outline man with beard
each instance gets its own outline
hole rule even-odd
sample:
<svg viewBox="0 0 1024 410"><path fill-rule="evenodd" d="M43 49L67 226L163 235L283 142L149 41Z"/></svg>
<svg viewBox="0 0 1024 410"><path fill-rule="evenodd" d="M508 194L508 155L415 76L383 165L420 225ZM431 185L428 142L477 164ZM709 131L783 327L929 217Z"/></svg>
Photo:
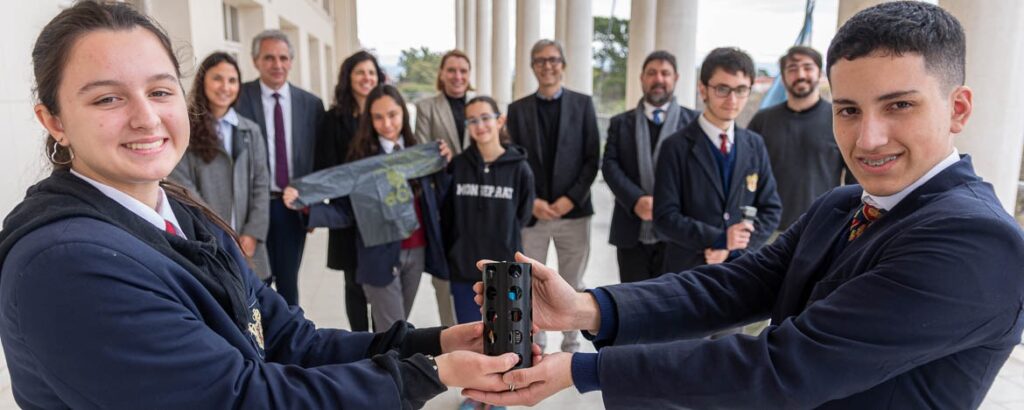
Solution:
<svg viewBox="0 0 1024 410"><path fill-rule="evenodd" d="M819 82L821 78L822 57L815 49L803 46L795 46L779 59L779 66L787 96L787 101L758 111L747 128L762 135L769 155L773 173L777 181L779 195L783 205L783 211L778 230L783 232L805 211L818 196L841 184L844 177L851 183L853 178L846 170L839 150L833 136L832 104L819 96Z"/></svg>
<svg viewBox="0 0 1024 410"><path fill-rule="evenodd" d="M679 78L675 56L665 51L655 51L645 58L640 78L643 92L643 98L635 108L611 117L602 167L603 176L616 198L612 219L609 243L616 246L620 280L624 283L639 281L655 277L664 272L662 268L665 244L657 239L653 227L655 168L662 141L697 118L697 112L677 104L674 97L674 87Z"/></svg>

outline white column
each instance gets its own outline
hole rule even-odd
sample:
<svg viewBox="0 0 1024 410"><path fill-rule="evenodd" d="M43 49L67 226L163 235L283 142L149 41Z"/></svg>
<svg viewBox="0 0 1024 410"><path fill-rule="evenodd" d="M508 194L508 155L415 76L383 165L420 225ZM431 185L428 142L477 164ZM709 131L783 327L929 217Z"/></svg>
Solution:
<svg viewBox="0 0 1024 410"><path fill-rule="evenodd" d="M540 0L516 0L516 16L515 75L513 96L517 100L535 91L538 86L531 67L531 48L539 39L539 24Z"/></svg>
<svg viewBox="0 0 1024 410"><path fill-rule="evenodd" d="M939 4L959 19L966 33L966 85L973 90L973 111L966 128L953 139L960 153L972 155L974 168L980 176L993 185L1004 208L1013 215L1018 189L1024 133L1024 79L1020 75L1024 70L1024 14L1024 1L981 2L962 0L940 0Z"/></svg>
<svg viewBox="0 0 1024 410"><path fill-rule="evenodd" d="M593 86L593 63L592 58L593 24L592 6L590 0L565 0L568 16L565 46L566 62L564 76L564 82L567 87L585 94L591 94Z"/></svg>
<svg viewBox="0 0 1024 410"><path fill-rule="evenodd" d="M892 0L839 0L838 4L837 23L837 28L842 26L847 20L858 12L869 7Z"/></svg>
<svg viewBox="0 0 1024 410"><path fill-rule="evenodd" d="M675 89L675 95L679 104L688 107L694 107L696 90L697 76L696 36L697 28L698 0L675 0L671 1L658 1L657 7L655 45L655 49L668 51L676 57L680 77Z"/></svg>
<svg viewBox="0 0 1024 410"><path fill-rule="evenodd" d="M477 0L476 13L477 11L476 65L473 70L476 74L476 83L474 84L479 94L484 95L490 95L492 85L491 81L492 75L492 32L491 21L492 13L491 0Z"/></svg>
<svg viewBox="0 0 1024 410"><path fill-rule="evenodd" d="M470 84L474 87L478 85L477 78L477 74L479 71L478 59L476 57L477 41L477 17L476 8L477 4L476 0L465 0L464 31L464 51L469 59L471 67L470 78L469 77Z"/></svg>
<svg viewBox="0 0 1024 410"><path fill-rule="evenodd" d="M455 15L456 37L456 44L455 48L461 50L465 49L465 0L454 0L455 6Z"/></svg>
<svg viewBox="0 0 1024 410"><path fill-rule="evenodd" d="M640 82L640 77L642 70L641 66L647 55L654 51L656 25L657 0L632 0L629 27L629 34L626 81L626 105L627 109L634 106L642 95L642 88Z"/></svg>
<svg viewBox="0 0 1024 410"><path fill-rule="evenodd" d="M555 21L554 40L560 43L564 46L566 42L567 26L569 18L568 15L568 0L555 0Z"/></svg>
<svg viewBox="0 0 1024 410"><path fill-rule="evenodd" d="M335 41L335 60L328 63L332 65L328 71L333 81L333 76L336 76L342 61L360 49L360 44L358 38L357 10L356 6L357 0L334 0Z"/></svg>
<svg viewBox="0 0 1024 410"><path fill-rule="evenodd" d="M505 113L505 108L511 101L512 92L511 85L512 80L509 41L509 10L510 0L493 0L493 41L492 70L493 74L491 94L498 103L501 110Z"/></svg>

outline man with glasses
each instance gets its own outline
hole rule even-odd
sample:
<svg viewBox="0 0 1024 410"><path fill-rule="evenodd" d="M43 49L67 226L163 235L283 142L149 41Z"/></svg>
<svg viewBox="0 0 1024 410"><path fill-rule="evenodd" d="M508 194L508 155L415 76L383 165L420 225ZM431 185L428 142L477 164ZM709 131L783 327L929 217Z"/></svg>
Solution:
<svg viewBox="0 0 1024 410"><path fill-rule="evenodd" d="M819 83L822 73L822 55L813 49L805 46L793 46L779 60L780 73L787 95L786 101L759 111L748 125L748 129L762 135L767 149L783 206L783 210L777 234L786 229L821 195L842 183L845 175L848 183L854 183L853 179L846 169L838 147L833 136L832 104L822 99L819 93Z"/></svg>
<svg viewBox="0 0 1024 410"><path fill-rule="evenodd" d="M674 88L679 77L674 56L666 51L655 51L645 58L640 77L643 96L636 107L611 118L602 165L602 171L606 182L616 198L612 217L609 242L617 248L616 253L621 283L634 282L656 277L662 273L665 243L657 239L653 223L655 168L663 141L696 118L698 114L690 109L677 104L674 97Z"/></svg>
<svg viewBox="0 0 1024 410"><path fill-rule="evenodd" d="M576 289L584 290L582 278L589 255L590 231L590 219L594 212L590 197L590 187L596 177L599 166L599 136L595 110L591 97L565 88L562 83L565 63L561 44L550 40L539 40L531 50L532 68L539 84L537 92L513 102L508 109L508 128L512 141L526 149L529 163L534 175L536 197L533 207L533 218L522 233L523 248L526 254L541 261L546 261L550 242L554 241L560 274ZM565 331L560 350L570 352L578 350L578 331ZM534 341L543 347L546 343L545 334L539 333Z"/></svg>
<svg viewBox="0 0 1024 410"><path fill-rule="evenodd" d="M759 135L736 126L734 121L745 105L756 74L752 60L747 54L737 48L716 48L705 58L700 71L699 92L706 108L699 118L664 142L657 166L654 206L656 232L668 241L663 271L678 272L702 265L729 261L748 251L760 248L778 225L781 207L764 142Z"/></svg>

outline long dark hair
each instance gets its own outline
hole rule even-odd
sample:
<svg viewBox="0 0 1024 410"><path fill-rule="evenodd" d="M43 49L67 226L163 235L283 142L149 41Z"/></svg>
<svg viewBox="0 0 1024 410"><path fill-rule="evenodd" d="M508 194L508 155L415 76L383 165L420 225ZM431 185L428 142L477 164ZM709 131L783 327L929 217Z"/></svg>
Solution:
<svg viewBox="0 0 1024 410"><path fill-rule="evenodd" d="M189 112L191 135L188 149L198 155L204 162L209 163L216 157L221 144L216 129L217 120L210 109L209 100L205 92L205 81L208 70L222 62L226 62L233 66L240 81L241 75L237 62L230 54L223 52L214 52L202 61L194 79L189 102ZM231 101L230 105L234 105L238 97L237 93L235 99Z"/></svg>
<svg viewBox="0 0 1024 410"><path fill-rule="evenodd" d="M356 102L354 95L352 93L351 76L355 66L365 61L372 61L377 73L378 83L378 87L386 82L386 78L375 56L364 50L360 50L345 59L340 67L337 84L335 88L335 100L332 108L339 114L350 115L354 114L358 108Z"/></svg>
<svg viewBox="0 0 1024 410"><path fill-rule="evenodd" d="M500 116L502 115L497 102L491 97L483 95L478 95L468 101L465 106L468 113L468 107L476 103L484 103L489 105L494 115ZM504 125L499 131L499 141L502 145L509 143L511 139L506 127ZM475 141L470 137L470 143L475 145Z"/></svg>
<svg viewBox="0 0 1024 410"><path fill-rule="evenodd" d="M153 34L163 47L175 70L175 74L180 78L180 66L168 36L155 22L126 3L102 3L95 1L81 1L61 12L43 28L33 47L32 56L33 68L36 82L34 88L38 101L55 117L60 111L58 92L72 47L76 44L77 40L90 33L101 30L124 31L140 28ZM160 182L167 195L186 205L199 209L204 216L230 235L237 242L238 236L228 224L207 206L190 194L188 190L180 185L165 180ZM68 169L72 158L70 148L55 144L56 139L48 133L46 141L46 153L54 169Z"/></svg>
<svg viewBox="0 0 1024 410"><path fill-rule="evenodd" d="M403 114L403 122L400 134L406 148L416 145L417 141L410 125L409 113L404 100L398 89L391 85L383 84L377 86L369 93L361 116L356 134L351 143L346 161L353 161L379 154L381 147L377 137L379 136L374 127L370 112L373 103L382 98L389 97L393 99L397 105L401 107Z"/></svg>

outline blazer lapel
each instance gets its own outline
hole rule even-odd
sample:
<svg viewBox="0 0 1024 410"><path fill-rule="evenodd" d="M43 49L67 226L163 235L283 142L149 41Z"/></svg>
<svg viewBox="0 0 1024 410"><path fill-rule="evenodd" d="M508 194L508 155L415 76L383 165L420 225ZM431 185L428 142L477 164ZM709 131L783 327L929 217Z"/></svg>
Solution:
<svg viewBox="0 0 1024 410"><path fill-rule="evenodd" d="M453 112L444 92L438 94L435 100L435 106L438 111L440 117L446 140L453 152L458 152L462 146L461 136L457 136L457 127L455 123Z"/></svg>
<svg viewBox="0 0 1024 410"><path fill-rule="evenodd" d="M253 114L254 118L253 119L261 129L265 139L269 134L265 128L266 126L266 120L262 103L262 95L258 80L246 84L250 87L249 97L244 103L249 105L249 109Z"/></svg>
<svg viewBox="0 0 1024 410"><path fill-rule="evenodd" d="M719 197L720 201L724 201L726 198L722 185L722 177L717 168L717 164L706 146L706 142L702 140L708 138L700 128L698 123L695 120L688 131L687 139L689 137L691 144L691 151L690 155L696 160L711 182L715 190Z"/></svg>
<svg viewBox="0 0 1024 410"><path fill-rule="evenodd" d="M540 131L538 127L539 121L539 116L537 112L536 95L532 94L524 101L526 113L529 119L526 123L526 127L527 135L531 136L534 147L537 154L535 159L540 166L543 167L545 162L544 159L545 155L544 150L545 149Z"/></svg>
<svg viewBox="0 0 1024 410"><path fill-rule="evenodd" d="M293 84L289 83L291 91L291 129L286 130L286 135L290 138L292 149L292 162L291 167L294 173L299 173L304 159L302 158L305 151L304 139L309 137L304 126L307 115L310 111L306 104L306 100L298 98L300 95ZM290 175L291 178L296 178L296 175Z"/></svg>
<svg viewBox="0 0 1024 410"><path fill-rule="evenodd" d="M742 129L736 127L733 148L735 151L735 160L733 164L732 177L730 183L728 198L730 202L743 198L742 191L746 186L746 178L748 169L744 168L751 162L753 145L748 137Z"/></svg>
<svg viewBox="0 0 1024 410"><path fill-rule="evenodd" d="M569 129L576 116L575 110L580 105L569 102L571 95L567 89L563 87L562 94L559 103L560 107L560 111L558 129L558 133L557 150L555 154L555 164L559 163L559 154L565 155L573 151L573 147L566 137L570 135Z"/></svg>

